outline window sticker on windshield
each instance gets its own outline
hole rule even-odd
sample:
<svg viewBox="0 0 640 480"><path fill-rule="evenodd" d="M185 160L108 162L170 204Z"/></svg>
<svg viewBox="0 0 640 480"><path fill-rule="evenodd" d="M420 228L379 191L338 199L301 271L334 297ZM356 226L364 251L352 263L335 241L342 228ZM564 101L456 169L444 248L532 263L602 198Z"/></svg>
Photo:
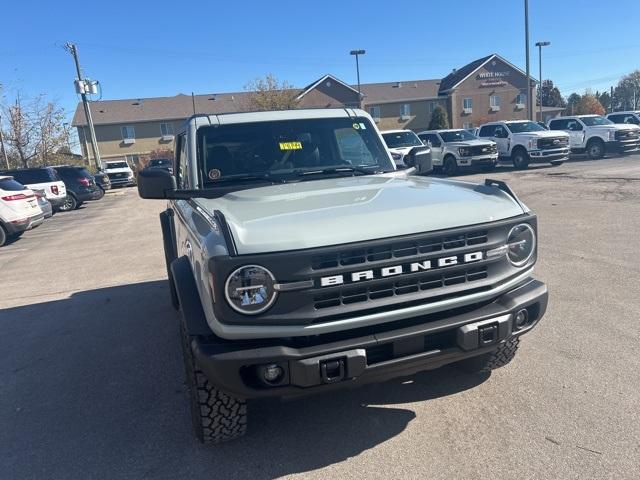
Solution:
<svg viewBox="0 0 640 480"><path fill-rule="evenodd" d="M220 170L216 169L210 169L208 173L208 177L212 180L216 180L220 178L221 177L221 173Z"/></svg>
<svg viewBox="0 0 640 480"><path fill-rule="evenodd" d="M360 129L360 124L356 123L353 123L353 128L357 130Z"/></svg>
<svg viewBox="0 0 640 480"><path fill-rule="evenodd" d="M359 123L360 129L365 130L366 128L365 124L364 123L360 123L360 125Z"/></svg>
<svg viewBox="0 0 640 480"><path fill-rule="evenodd" d="M280 150L300 150L303 148L301 142L280 142L279 145Z"/></svg>

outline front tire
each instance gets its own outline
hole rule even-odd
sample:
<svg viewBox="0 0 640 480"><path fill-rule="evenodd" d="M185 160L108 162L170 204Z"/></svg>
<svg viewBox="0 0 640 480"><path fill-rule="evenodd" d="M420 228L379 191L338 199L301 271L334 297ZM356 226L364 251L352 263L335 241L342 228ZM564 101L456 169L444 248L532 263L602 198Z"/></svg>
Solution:
<svg viewBox="0 0 640 480"><path fill-rule="evenodd" d="M512 160L513 164L516 169L521 170L528 168L529 161L529 157L526 151L522 148L517 148L512 154Z"/></svg>
<svg viewBox="0 0 640 480"><path fill-rule="evenodd" d="M61 206L60 204L59 211L61 211L66 212L74 210L79 207L79 203L78 202L74 196L70 194L68 194L65 201Z"/></svg>
<svg viewBox="0 0 640 480"><path fill-rule="evenodd" d="M497 349L492 352L471 358L460 362L460 366L465 371L469 373L488 373L491 371L504 366L511 362L514 358L519 345L519 337L514 337L499 345Z"/></svg>
<svg viewBox="0 0 640 480"><path fill-rule="evenodd" d="M186 381L189 388L192 420L195 436L204 444L216 444L232 440L241 437L246 433L247 423L247 412L246 401L235 397L224 392L215 387L196 363L190 343L190 337L187 333L184 320L181 313L181 333Z"/></svg>
<svg viewBox="0 0 640 480"><path fill-rule="evenodd" d="M443 161L443 171L445 175L450 176L455 176L458 172L458 167L456 159L451 155L447 155Z"/></svg>
<svg viewBox="0 0 640 480"><path fill-rule="evenodd" d="M595 160L603 158L605 154L605 147L604 142L600 139L593 139L588 142L586 150L587 154L590 159Z"/></svg>

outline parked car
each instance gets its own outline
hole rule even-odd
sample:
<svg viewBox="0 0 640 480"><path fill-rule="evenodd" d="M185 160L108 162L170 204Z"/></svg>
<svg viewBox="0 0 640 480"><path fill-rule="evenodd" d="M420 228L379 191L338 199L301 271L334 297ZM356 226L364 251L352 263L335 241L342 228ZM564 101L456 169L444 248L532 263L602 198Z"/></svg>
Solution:
<svg viewBox="0 0 640 480"><path fill-rule="evenodd" d="M19 236L25 231L36 227L44 221L44 215L39 205L34 192L15 180L12 176L6 176L2 175L0 178L0 246L4 245L8 239Z"/></svg>
<svg viewBox="0 0 640 480"><path fill-rule="evenodd" d="M66 202L67 193L65 184L52 167L40 167L34 168L11 170L0 172L0 175L10 175L18 182L32 190L39 189L44 191L47 199L52 205L54 211L59 210L62 205Z"/></svg>
<svg viewBox="0 0 640 480"><path fill-rule="evenodd" d="M50 202L46 199L46 195L44 191L40 189L32 190L36 196L39 205L44 215L45 219L49 218L53 216L53 208Z"/></svg>
<svg viewBox="0 0 640 480"><path fill-rule="evenodd" d="M481 166L486 169L491 169L496 166L498 159L497 143L485 139L481 140L464 129L444 129L419 132L418 137L431 148L432 163L434 168L441 168L446 175L455 175L461 167L474 167Z"/></svg>
<svg viewBox="0 0 640 480"><path fill-rule="evenodd" d="M163 200L160 222L172 305L176 308L195 433L201 442L218 443L244 435L247 427L247 400L316 394L411 374L456 362L469 371L486 374L514 359L522 335L532 330L547 310L547 286L532 277L537 257L537 219L504 182L486 179L483 185L398 173L371 116L359 109L322 109L192 116L177 133L177 161L185 174L177 177L165 171L141 170L137 189L142 198ZM360 145L358 158L353 156L356 141ZM200 148L182 148L199 142Z"/></svg>
<svg viewBox="0 0 640 480"><path fill-rule="evenodd" d="M622 111L608 114L606 118L614 123L619 124L627 124L640 125L640 111Z"/></svg>
<svg viewBox="0 0 640 480"><path fill-rule="evenodd" d="M146 166L145 169L152 169L157 168L166 170L170 173L173 173L173 161L170 159L161 159L157 158L155 159L151 159Z"/></svg>
<svg viewBox="0 0 640 480"><path fill-rule="evenodd" d="M94 178L97 186L101 188L104 193L112 188L110 180L108 174L102 170L100 170L94 174Z"/></svg>
<svg viewBox="0 0 640 480"><path fill-rule="evenodd" d="M431 171L431 165L430 152L425 150L424 148L420 148L420 153L425 153L420 157L424 160L417 165L409 164L406 160L410 154L415 154L416 147L425 147L424 143L419 139L415 132L408 130L389 130L380 132L389 151L393 159L397 169L403 169L415 166L418 173L427 173Z"/></svg>
<svg viewBox="0 0 640 480"><path fill-rule="evenodd" d="M577 115L553 118L549 122L549 128L553 131L561 130L568 133L570 137L570 148L573 153L586 153L592 159L602 158L607 152L624 153L637 150L640 143L640 126L632 124L617 124L599 115Z"/></svg>
<svg viewBox="0 0 640 480"><path fill-rule="evenodd" d="M61 211L70 211L78 208L85 202L102 198L103 194L101 189L96 184L94 178L85 167L75 166L56 166L55 170L64 182L67 189L67 200L60 208Z"/></svg>
<svg viewBox="0 0 640 480"><path fill-rule="evenodd" d="M513 121L501 121L484 124L479 128L478 137L493 140L497 145L499 158L512 162L516 169L526 169L530 163L550 163L554 165L561 165L569 156L569 135L564 132L553 132L546 130L533 121L523 120L515 120Z"/></svg>
<svg viewBox="0 0 640 480"><path fill-rule="evenodd" d="M133 171L127 162L123 160L116 161L107 161L103 162L104 168L104 172L108 175L111 186L135 186L136 182Z"/></svg>

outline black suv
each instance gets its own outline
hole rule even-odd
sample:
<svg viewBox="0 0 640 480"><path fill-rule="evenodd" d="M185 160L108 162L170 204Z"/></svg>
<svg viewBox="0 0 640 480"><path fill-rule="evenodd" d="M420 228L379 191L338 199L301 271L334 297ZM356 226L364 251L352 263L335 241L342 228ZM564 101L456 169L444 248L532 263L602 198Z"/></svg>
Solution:
<svg viewBox="0 0 640 480"><path fill-rule="evenodd" d="M163 159L157 158L155 159L151 159L145 168L146 169L161 169L166 170L170 173L173 173L173 161L169 159Z"/></svg>
<svg viewBox="0 0 640 480"><path fill-rule="evenodd" d="M97 186L94 178L86 168L78 166L56 166L54 168L66 186L67 192L67 200L60 208L61 211L70 211L76 209L85 202L102 198L103 194L102 190Z"/></svg>

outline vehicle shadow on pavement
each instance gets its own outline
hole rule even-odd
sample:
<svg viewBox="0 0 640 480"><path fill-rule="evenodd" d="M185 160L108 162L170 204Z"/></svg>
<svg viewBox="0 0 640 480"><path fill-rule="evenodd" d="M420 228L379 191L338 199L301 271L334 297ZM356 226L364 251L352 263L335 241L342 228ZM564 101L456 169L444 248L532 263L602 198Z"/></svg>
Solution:
<svg viewBox="0 0 640 480"><path fill-rule="evenodd" d="M488 377L464 375L451 368L351 390L294 401L267 401L250 404L249 432L245 438L216 447L202 446L192 436L176 316L169 303L166 281L155 281L79 292L65 299L0 310L0 438L0 472L14 479L31 478L270 478L313 470L349 459L403 432L415 417L414 411L396 405L455 394L478 385Z"/></svg>

